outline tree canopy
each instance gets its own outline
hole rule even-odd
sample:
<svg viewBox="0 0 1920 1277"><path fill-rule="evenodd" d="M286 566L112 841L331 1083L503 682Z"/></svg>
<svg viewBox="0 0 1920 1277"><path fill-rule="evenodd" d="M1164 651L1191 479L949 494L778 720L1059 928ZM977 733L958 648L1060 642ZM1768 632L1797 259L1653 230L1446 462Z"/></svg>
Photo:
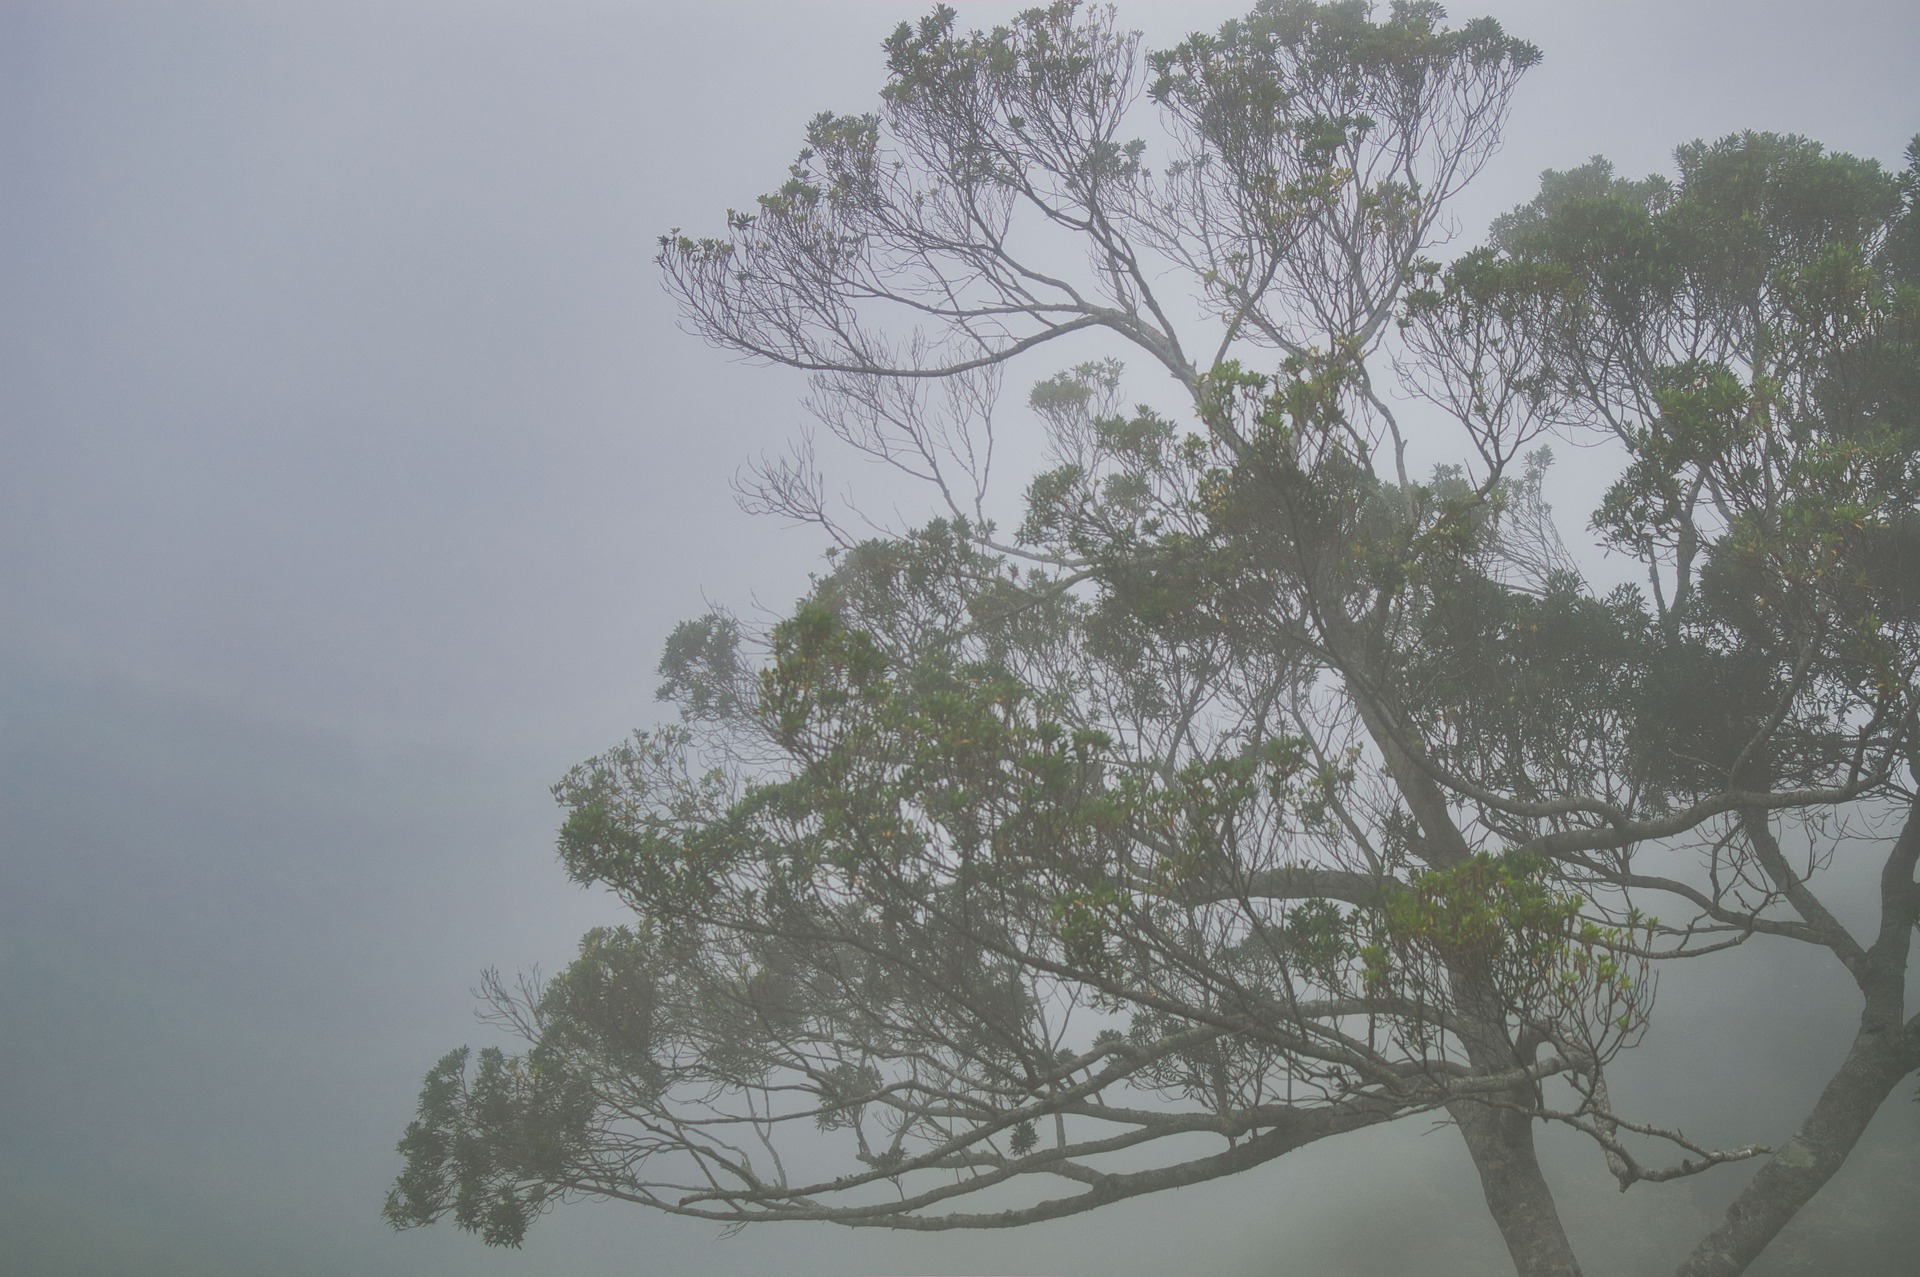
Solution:
<svg viewBox="0 0 1920 1277"><path fill-rule="evenodd" d="M694 330L727 350L812 372L810 406L830 436L927 484L937 514L913 529L856 536L832 509L810 440L745 482L748 504L825 529L836 552L790 616L761 629L720 611L676 629L659 667L678 718L575 768L558 786L563 864L631 909L549 982L488 982L492 1012L527 1041L524 1054L450 1052L429 1074L387 1215L399 1227L450 1216L495 1244L518 1244L534 1216L573 1195L621 1199L730 1225L781 1219L909 1229L1016 1226L1245 1170L1330 1137L1419 1114L1443 1114L1462 1134L1518 1273L1579 1272L1533 1146L1542 1122L1586 1135L1623 1188L1757 1160L1760 1168L1681 1272L1737 1274L1828 1179L1920 1053L1904 985L1920 903L1920 702L1920 148L1902 174L1799 138L1754 133L1680 147L1674 178L1622 179L1602 160L1544 176L1539 195L1443 265L1448 203L1493 152L1515 83L1540 55L1486 18L1450 28L1437 4L1265 0L1246 17L1153 54L1108 11L1066 2L969 34L946 7L893 33L877 111L815 117L787 182L712 238L665 235L658 260ZM1714 1149L1637 1118L1608 1091L1607 1068L1648 1026L1659 964L1737 948L1763 934L1829 951L1861 990L1859 1036L1791 1142ZM1015 505L997 504L993 448L1005 371L1076 333L1114 347L1036 381L1025 403L1048 456ZM1551 443L1590 445L1619 466L1576 557L1544 495ZM1834 855L1879 860L1878 929L1856 937L1820 897ZM1129 403L1126 351L1162 376L1179 409ZM1584 576L1603 548L1639 580L1602 590ZM1414 455L1456 458L1416 476Z"/></svg>

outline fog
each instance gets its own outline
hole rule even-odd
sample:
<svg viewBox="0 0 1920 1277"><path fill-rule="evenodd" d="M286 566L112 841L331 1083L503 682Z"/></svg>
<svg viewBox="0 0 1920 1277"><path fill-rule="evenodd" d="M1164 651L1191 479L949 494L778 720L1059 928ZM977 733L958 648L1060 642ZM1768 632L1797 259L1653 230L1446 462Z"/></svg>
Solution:
<svg viewBox="0 0 1920 1277"><path fill-rule="evenodd" d="M728 481L746 459L782 445L801 420L796 376L737 364L680 331L651 261L655 236L674 225L699 233L780 180L814 111L867 109L882 79L881 37L922 6L858 0L806 4L496 3L9 0L0 6L0 1271L14 1277L140 1274L739 1273L1373 1274L1415 1253L1424 1274L1504 1272L1505 1256L1456 1137L1404 1124L1303 1152L1235 1179L1021 1232L914 1237L781 1225L722 1239L713 1227L614 1205L573 1205L536 1224L522 1253L490 1251L449 1225L396 1236L378 1216L422 1072L450 1045L488 1042L469 993L483 967L560 966L586 927L619 919L611 900L569 886L554 859L551 784L569 765L660 719L652 667L669 628L712 604L783 609L819 564L820 537L738 511ZM1794 132L1893 165L1920 122L1920 26L1905 3L1498 3L1478 5L1546 53L1521 90L1504 148L1459 206L1467 240L1532 192L1539 172L1605 154L1626 174L1662 170L1674 143L1748 128ZM1842 1050L1857 1006L1841 971L1817 954L1756 948L1750 959L1670 976L1651 1038L1616 1080L1703 1140L1766 1140L1788 1130ZM1589 1149L1547 1140L1564 1213L1595 1274L1665 1271L1741 1181L1741 1169L1619 1195ZM1872 1193L1876 1173L1920 1174L1920 1113L1903 1085L1830 1197L1782 1241L1782 1256L1915 1252L1914 1213ZM1245 7L1208 1L1122 5L1157 46ZM964 5L962 22L989 26L1019 6Z"/></svg>

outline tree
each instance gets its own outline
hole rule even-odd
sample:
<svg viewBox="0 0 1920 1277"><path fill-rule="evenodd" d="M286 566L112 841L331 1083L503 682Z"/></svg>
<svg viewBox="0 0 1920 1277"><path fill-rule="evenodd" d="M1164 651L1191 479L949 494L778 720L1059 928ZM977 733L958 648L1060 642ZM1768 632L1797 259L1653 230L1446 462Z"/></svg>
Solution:
<svg viewBox="0 0 1920 1277"><path fill-rule="evenodd" d="M1539 198L1495 225L1493 246L1456 262L1443 286L1417 294L1411 307L1429 351L1547 299L1523 324L1542 352L1533 368L1567 390L1575 421L1619 439L1629 463L1593 518L1602 540L1645 564L1648 584L1638 730L1649 797L1729 804L1700 834L1713 838L1691 876L1656 848L1624 848L1610 864L1551 851L1559 865L1623 891L1656 893L1692 915L1679 957L1769 933L1825 949L1850 974L1863 1000L1859 1028L1840 1067L1792 1138L1771 1156L1679 1271L1686 1274L1738 1274L1833 1174L1894 1086L1920 1066L1920 1017L1905 1019L1907 971L1920 904L1914 703L1920 612L1920 299L1914 245L1920 232L1920 138L1902 178L1797 138L1750 134L1678 149L1679 183L1619 181L1602 161L1545 178ZM1848 931L1815 888L1824 854L1864 857L1875 833L1883 834L1877 925L1864 940ZM1447 383L1458 401L1465 365Z"/></svg>
<svg viewBox="0 0 1920 1277"><path fill-rule="evenodd" d="M1245 1170L1329 1137L1417 1114L1443 1114L1462 1134L1518 1273L1578 1273L1533 1146L1541 1122L1590 1137L1624 1188L1760 1157L1761 1169L1682 1272L1738 1273L1844 1159L1880 1100L1920 1065L1920 1023L1900 1018L1916 913L1920 511L1916 259L1920 156L1902 179L1799 139L1752 135L1682 148L1678 182L1618 180L1602 162L1545 178L1540 196L1443 269L1447 203L1493 151L1513 86L1539 54L1486 19L1449 30L1437 5L1266 1L1244 19L1147 57L1108 12L1065 2L968 35L948 8L893 33L879 112L816 118L788 181L714 239L664 236L659 261L694 328L727 350L813 372L812 408L837 439L928 483L941 512L917 529L857 538L831 510L809 441L747 482L749 504L827 528L838 552L791 616L760 632L721 612L679 627L660 665L679 718L575 769L559 786L565 866L633 909L550 982L488 980L491 1010L530 1044L525 1054L451 1052L430 1072L386 1214L399 1227L453 1218L504 1245L561 1198L598 1195L733 1225L788 1218L906 1229L1015 1226ZM1861 1033L1817 1106L1785 1147L1709 1149L1616 1109L1606 1068L1647 1026L1657 963L1733 949L1755 935L1790 937L1833 953L1861 986ZM1126 406L1118 359L1085 360L1037 383L1028 399L1050 451L1008 529L994 520L993 419L1004 369L1037 347L1084 332L1136 349L1169 377L1181 410ZM1625 465L1592 522L1603 545L1642 564L1647 584L1599 592L1584 580L1542 495L1549 439L1599 437ZM1886 834L1878 934L1851 937L1815 893L1835 842L1856 855ZM1416 480L1408 453L1416 427L1463 459ZM1150 104L1169 157L1155 169L1127 130Z"/></svg>

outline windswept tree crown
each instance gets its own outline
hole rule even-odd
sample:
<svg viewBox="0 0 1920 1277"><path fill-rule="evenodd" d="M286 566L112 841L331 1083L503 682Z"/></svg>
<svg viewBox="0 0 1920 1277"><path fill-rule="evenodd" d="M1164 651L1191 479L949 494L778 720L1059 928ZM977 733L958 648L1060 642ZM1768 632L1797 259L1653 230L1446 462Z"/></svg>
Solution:
<svg viewBox="0 0 1920 1277"><path fill-rule="evenodd" d="M815 117L788 180L712 238L665 235L658 260L693 329L725 349L814 373L811 407L833 437L928 483L942 512L914 531L859 538L836 522L809 443L747 481L749 503L832 531L839 551L791 615L762 631L720 612L676 629L660 668L679 718L577 768L558 786L565 867L632 909L552 981L489 985L494 1012L530 1043L525 1055L450 1053L430 1075L387 1215L400 1226L450 1215L495 1243L517 1244L537 1213L568 1195L611 1197L732 1224L783 1218L914 1229L1011 1226L1240 1171L1339 1133L1442 1109L1461 1127L1521 1272L1578 1272L1531 1151L1535 1122L1564 1123L1594 1140L1624 1188L1768 1152L1704 1147L1617 1110L1605 1067L1647 1027L1657 963L1775 933L1831 949L1883 1004L1920 908L1911 825L1892 852L1881 936L1854 941L1809 885L1832 822L1911 812L1915 779L1920 537L1915 181L1797 138L1750 134L1681 148L1677 179L1621 180L1601 160L1561 174L1444 269L1448 201L1492 154L1516 82L1540 55L1487 18L1450 28L1439 5L1277 2L1151 55L1105 10L1065 2L968 34L945 6L887 39L888 81L873 115ZM1027 403L1049 446L1014 528L988 518L995 412L1009 361L1079 332L1101 332L1172 379L1184 411L1128 407L1117 357L1081 362L1036 382ZM1625 465L1590 524L1599 546L1639 562L1645 587L1591 588L1544 498L1548 440L1604 441ZM1415 423L1457 447L1459 462L1414 478L1405 445Z"/></svg>

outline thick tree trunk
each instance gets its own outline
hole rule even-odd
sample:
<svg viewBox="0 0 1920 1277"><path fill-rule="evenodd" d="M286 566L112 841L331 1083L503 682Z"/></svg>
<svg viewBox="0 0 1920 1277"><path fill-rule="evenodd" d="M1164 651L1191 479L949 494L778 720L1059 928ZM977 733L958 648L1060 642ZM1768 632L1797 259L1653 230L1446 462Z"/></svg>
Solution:
<svg viewBox="0 0 1920 1277"><path fill-rule="evenodd" d="M1491 1100L1460 1099L1449 1106L1476 1166L1488 1208L1506 1244L1519 1277L1580 1277L1581 1269L1569 1242L1536 1155L1533 1111L1538 1099L1532 1084L1523 1082ZM1516 1048L1496 998L1481 972L1454 970L1454 991L1459 1001L1457 1026L1471 1062L1484 1077L1515 1069L1525 1061L1525 1054Z"/></svg>
<svg viewBox="0 0 1920 1277"><path fill-rule="evenodd" d="M1765 1163L1727 1211L1720 1225L1699 1243L1677 1271L1677 1277L1734 1277L1745 1269L1841 1166L1894 1086L1920 1066L1920 1017L1904 1022L1907 963L1916 917L1920 917L1920 885L1913 876L1920 861L1920 804L1914 804L1881 872L1881 923L1872 947L1861 949L1821 907L1794 902L1804 918L1837 934L1830 946L1852 973L1865 1001L1859 1028L1847 1055L1795 1135Z"/></svg>
<svg viewBox="0 0 1920 1277"><path fill-rule="evenodd" d="M1535 1153L1531 1087L1520 1087L1509 1097L1511 1105L1463 1100L1448 1105L1478 1170L1486 1202L1521 1277L1580 1277L1581 1273ZM1462 864L1472 855L1470 847L1450 811L1446 794L1406 751L1373 695L1383 682L1367 660L1363 643L1345 642L1340 647L1350 663L1349 674L1356 707L1425 838L1416 855L1435 868ZM1521 1064L1502 1006L1483 971L1461 966L1449 970L1458 1004L1455 1028L1475 1070L1484 1077L1509 1072Z"/></svg>
<svg viewBox="0 0 1920 1277"><path fill-rule="evenodd" d="M1485 1200L1507 1246L1519 1277L1580 1277L1581 1269L1568 1241L1553 1198L1536 1158L1533 1119L1525 1112L1468 1101L1458 1101L1449 1110L1459 1126L1479 1174Z"/></svg>
<svg viewBox="0 0 1920 1277"><path fill-rule="evenodd" d="M1737 1277L1841 1166L1892 1089L1915 1067L1913 1052L1900 1023L1881 1021L1863 1026L1846 1058L1795 1135L1767 1161L1725 1213L1722 1223L1696 1247L1677 1271L1677 1277Z"/></svg>

